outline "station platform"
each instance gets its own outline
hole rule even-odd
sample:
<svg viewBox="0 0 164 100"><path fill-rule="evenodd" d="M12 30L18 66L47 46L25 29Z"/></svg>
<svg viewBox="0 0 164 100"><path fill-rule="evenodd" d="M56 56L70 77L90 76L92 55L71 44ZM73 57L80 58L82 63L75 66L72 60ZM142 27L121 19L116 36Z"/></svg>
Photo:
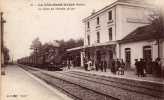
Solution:
<svg viewBox="0 0 164 100"><path fill-rule="evenodd" d="M97 71L95 70L85 71L83 67L74 67L70 69L65 68L65 69L62 70L65 71L75 71L87 73L98 75L102 76L111 77L121 78L131 80L147 82L159 84L164 85L164 78L162 77L156 77L151 74L147 74L146 77L138 77L135 72L135 71L130 70L126 70L124 73L124 75L120 75L114 74L109 70L111 69L107 69L107 71L105 72L100 71L102 70Z"/></svg>

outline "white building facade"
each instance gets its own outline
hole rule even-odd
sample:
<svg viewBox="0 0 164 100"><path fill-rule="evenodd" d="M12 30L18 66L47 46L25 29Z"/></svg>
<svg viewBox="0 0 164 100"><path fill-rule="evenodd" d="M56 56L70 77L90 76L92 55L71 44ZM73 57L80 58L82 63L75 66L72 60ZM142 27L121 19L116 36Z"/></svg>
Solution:
<svg viewBox="0 0 164 100"><path fill-rule="evenodd" d="M84 46L89 48L91 50L88 50L90 58L96 60L107 60L109 67L111 59L123 59L125 62L127 58L125 57L124 50L127 47L124 45L122 45L117 42L118 41L122 39L131 32L135 30L136 28L150 24L149 19L148 21L149 15L149 14L153 12L151 11L152 7L151 5L142 3L134 0L117 0L117 1L93 14L90 16L84 19L83 21L85 25L85 31ZM131 44L132 48L136 48L137 45L136 45ZM130 58L130 63L134 64L133 59ZM138 53L136 53L132 56L134 56Z"/></svg>
<svg viewBox="0 0 164 100"><path fill-rule="evenodd" d="M101 43L120 40L135 29L140 26L143 26L149 24L148 18L149 13L151 13L150 8L152 6L150 6L143 4L138 4L127 2L119 2L119 0L112 4L106 7L99 11L84 19L83 21L85 25L85 40L84 45L90 45L97 43L97 36L95 35L98 31L101 36L100 37L100 43ZM87 38L88 34L90 37L90 43L88 44L88 40ZM109 35L109 31L111 31L111 38ZM120 1L124 1L122 0L120 0Z"/></svg>
<svg viewBox="0 0 164 100"><path fill-rule="evenodd" d="M123 59L124 62L128 63L130 68L135 68L134 64L134 60L137 59L148 57L152 58L153 60L157 58L158 56L158 46L156 45L156 41L153 39L148 39L126 42L119 42L132 32L138 28L141 27L148 25L151 23L149 19L150 18L150 14L152 14L152 10L155 8L151 4L145 3L144 0L118 0L96 12L94 12L89 16L87 18L83 19L83 23L85 24L84 45L83 47L77 49L81 49L81 64L83 67L83 58L86 57L94 62L99 61L106 60L107 62L108 67L110 68L112 59ZM163 39L160 44L160 49L161 58L164 58L164 44Z"/></svg>

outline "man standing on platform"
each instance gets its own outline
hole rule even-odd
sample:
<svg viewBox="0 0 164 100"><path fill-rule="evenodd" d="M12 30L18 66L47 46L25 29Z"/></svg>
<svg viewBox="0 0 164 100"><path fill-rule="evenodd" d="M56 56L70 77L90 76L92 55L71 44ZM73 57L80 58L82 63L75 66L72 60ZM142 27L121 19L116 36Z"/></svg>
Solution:
<svg viewBox="0 0 164 100"><path fill-rule="evenodd" d="M140 72L139 66L140 67L138 59L135 59L135 61L136 73L138 76L139 78Z"/></svg>

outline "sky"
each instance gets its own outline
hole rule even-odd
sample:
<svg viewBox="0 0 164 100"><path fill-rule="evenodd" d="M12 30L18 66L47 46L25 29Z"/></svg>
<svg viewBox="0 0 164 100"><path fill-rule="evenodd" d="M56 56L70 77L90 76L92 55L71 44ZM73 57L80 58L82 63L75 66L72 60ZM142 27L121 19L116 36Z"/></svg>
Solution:
<svg viewBox="0 0 164 100"><path fill-rule="evenodd" d="M84 32L84 23L82 23L82 19L83 19L90 15L93 10L97 11L98 10L108 5L115 0L0 0L0 5L1 9L4 13L4 17L6 21L4 30L5 38L5 44L9 49L11 58L15 59L15 60L22 57L27 56L30 54L31 50L29 49L31 44L34 39L38 37L42 43L43 43L55 40L60 40L62 39L67 40L71 38L75 39L82 38L83 38ZM82 6L70 6L68 7L74 9L70 10L39 10L44 7L40 5L44 3L56 4L71 3L80 3L84 5ZM50 7L55 9L59 6L54 6ZM67 9L68 6L63 6ZM46 8L47 8L47 6L43 6Z"/></svg>
<svg viewBox="0 0 164 100"><path fill-rule="evenodd" d="M4 30L5 38L5 45L9 48L10 52L10 56L14 59L17 59L29 55L31 51L29 48L33 40L38 37L42 43L43 43L55 40L60 40L62 39L67 40L71 38L75 39L82 38L83 38L84 30L84 23L82 23L82 19L85 18L90 15L93 10L95 9L96 11L110 4L112 0L95 0L83 0L1 0L0 3L1 10L4 12L4 18L6 21ZM63 3L80 3L84 5L80 6L70 6L68 7L70 8L74 8L71 10L42 10L38 9L43 7L37 4L42 4L44 3L58 4ZM54 6L52 8L56 8L59 6ZM45 5L44 7L47 8ZM64 7L66 8L69 6Z"/></svg>

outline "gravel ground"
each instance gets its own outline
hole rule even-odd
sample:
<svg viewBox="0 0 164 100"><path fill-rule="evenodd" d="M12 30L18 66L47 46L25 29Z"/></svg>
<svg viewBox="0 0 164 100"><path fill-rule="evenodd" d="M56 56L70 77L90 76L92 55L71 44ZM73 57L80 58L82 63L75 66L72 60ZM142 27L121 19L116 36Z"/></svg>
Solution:
<svg viewBox="0 0 164 100"><path fill-rule="evenodd" d="M23 70L15 65L11 66L7 66L6 69L6 75L4 76L2 76L2 89L1 100L70 100L72 99L68 97L63 94L57 90L53 88L49 87L40 80L40 81L35 78L31 76Z"/></svg>

